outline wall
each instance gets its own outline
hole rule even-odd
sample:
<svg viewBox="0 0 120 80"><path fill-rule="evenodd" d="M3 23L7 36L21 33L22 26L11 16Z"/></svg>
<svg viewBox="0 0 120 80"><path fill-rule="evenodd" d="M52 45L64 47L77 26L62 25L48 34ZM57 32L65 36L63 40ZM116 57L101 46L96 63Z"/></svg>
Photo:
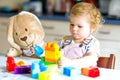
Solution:
<svg viewBox="0 0 120 80"><path fill-rule="evenodd" d="M0 0L0 7L6 6L11 8L15 8L20 6L24 1L25 0Z"/></svg>

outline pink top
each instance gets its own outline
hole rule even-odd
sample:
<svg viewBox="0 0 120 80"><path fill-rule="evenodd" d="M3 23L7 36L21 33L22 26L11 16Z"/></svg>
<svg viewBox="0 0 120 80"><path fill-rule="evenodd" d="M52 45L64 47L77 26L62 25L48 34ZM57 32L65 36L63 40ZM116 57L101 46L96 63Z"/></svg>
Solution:
<svg viewBox="0 0 120 80"><path fill-rule="evenodd" d="M62 52L63 50L63 55L68 58L75 59L80 58L84 56L90 52L94 52L96 55L96 52L98 56L100 52L99 43L99 41L93 36L91 35L82 42L84 43L80 43L78 44L77 42L77 44L72 40L72 36L68 36L69 38L65 40L65 39L62 40L60 44L61 50Z"/></svg>

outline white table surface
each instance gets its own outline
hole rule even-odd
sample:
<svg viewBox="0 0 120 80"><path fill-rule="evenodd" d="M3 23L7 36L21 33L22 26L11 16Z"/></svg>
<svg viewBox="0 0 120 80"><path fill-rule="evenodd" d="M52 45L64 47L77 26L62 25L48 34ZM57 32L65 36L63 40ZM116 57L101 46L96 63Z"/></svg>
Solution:
<svg viewBox="0 0 120 80"><path fill-rule="evenodd" d="M81 75L81 74L74 77L69 77L62 75L56 75L50 80L120 80L120 70L115 70L109 69L99 68L100 72L100 76L95 78L93 78ZM6 71L6 59L8 58L3 55L0 55L0 80L36 80L38 79L33 79L31 76L31 74L14 74ZM15 57L15 62L17 62L21 60L22 60L26 63L25 64L31 65L30 64L35 61L39 61L39 59L24 57L17 57L16 59Z"/></svg>

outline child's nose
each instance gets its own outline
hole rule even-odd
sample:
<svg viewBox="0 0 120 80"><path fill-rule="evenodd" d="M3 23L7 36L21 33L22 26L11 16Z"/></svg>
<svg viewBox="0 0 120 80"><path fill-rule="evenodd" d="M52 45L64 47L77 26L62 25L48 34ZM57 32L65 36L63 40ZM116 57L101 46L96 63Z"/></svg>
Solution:
<svg viewBox="0 0 120 80"><path fill-rule="evenodd" d="M78 30L78 26L76 25L74 25L73 30Z"/></svg>

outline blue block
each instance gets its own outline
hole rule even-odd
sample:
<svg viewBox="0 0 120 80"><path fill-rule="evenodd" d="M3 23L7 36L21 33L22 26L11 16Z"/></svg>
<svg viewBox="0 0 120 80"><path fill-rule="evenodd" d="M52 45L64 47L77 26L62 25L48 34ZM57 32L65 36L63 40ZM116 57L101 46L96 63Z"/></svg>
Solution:
<svg viewBox="0 0 120 80"><path fill-rule="evenodd" d="M39 63L41 62L33 62L31 66L31 68L32 74L31 72L32 78L33 78L37 79L38 77L38 73L40 72L40 68Z"/></svg>
<svg viewBox="0 0 120 80"><path fill-rule="evenodd" d="M46 71L48 69L46 65L42 62L33 62L31 67L32 73L32 78L38 79L36 78L38 78L38 74L41 72Z"/></svg>
<svg viewBox="0 0 120 80"><path fill-rule="evenodd" d="M40 62L39 66L40 64L40 68L41 72L46 71L48 69L46 65L42 62Z"/></svg>
<svg viewBox="0 0 120 80"><path fill-rule="evenodd" d="M34 48L35 54L39 57L43 54L44 50L39 46L35 45Z"/></svg>
<svg viewBox="0 0 120 80"><path fill-rule="evenodd" d="M74 77L72 76L80 75L80 70L73 67L64 67L63 70L63 74L70 77L70 76Z"/></svg>
<svg viewBox="0 0 120 80"><path fill-rule="evenodd" d="M64 67L63 70L63 74L67 76L71 76L71 73L73 69L76 69L73 67Z"/></svg>

